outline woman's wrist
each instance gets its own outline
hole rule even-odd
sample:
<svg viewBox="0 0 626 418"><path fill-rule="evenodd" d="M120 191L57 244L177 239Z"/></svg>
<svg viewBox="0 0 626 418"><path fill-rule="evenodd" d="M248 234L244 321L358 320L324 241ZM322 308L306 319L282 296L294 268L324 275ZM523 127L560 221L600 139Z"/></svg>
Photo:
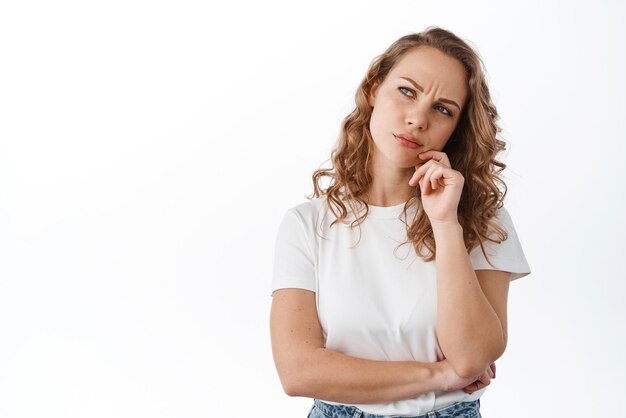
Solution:
<svg viewBox="0 0 626 418"><path fill-rule="evenodd" d="M444 360L431 363L431 370L433 374L433 381L435 384L435 390L444 391L448 391L447 384L447 378L446 380L447 372L447 360Z"/></svg>
<svg viewBox="0 0 626 418"><path fill-rule="evenodd" d="M463 229L458 220L450 220L452 221L445 222L439 221L431 222L431 227L433 231L434 237L437 240L437 235L452 234L459 233L463 234Z"/></svg>

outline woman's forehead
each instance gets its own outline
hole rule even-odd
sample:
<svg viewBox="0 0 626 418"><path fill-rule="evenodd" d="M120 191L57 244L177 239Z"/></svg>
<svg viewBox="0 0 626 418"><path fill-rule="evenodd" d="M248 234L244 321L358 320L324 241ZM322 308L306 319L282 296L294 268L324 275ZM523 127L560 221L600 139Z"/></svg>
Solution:
<svg viewBox="0 0 626 418"><path fill-rule="evenodd" d="M465 96L467 89L467 77L463 64L455 58L449 56L434 48L428 47L421 47L409 51L402 56L394 66L390 72L388 78L400 79L402 77L409 78L413 80L421 86L428 88L432 86L436 86L441 89L441 93L450 96L455 96L455 98L462 101Z"/></svg>
<svg viewBox="0 0 626 418"><path fill-rule="evenodd" d="M400 56L394 67L395 68L400 67L431 68L458 70L461 74L465 72L464 66L458 59L447 54L433 47L427 46L420 46L409 50Z"/></svg>

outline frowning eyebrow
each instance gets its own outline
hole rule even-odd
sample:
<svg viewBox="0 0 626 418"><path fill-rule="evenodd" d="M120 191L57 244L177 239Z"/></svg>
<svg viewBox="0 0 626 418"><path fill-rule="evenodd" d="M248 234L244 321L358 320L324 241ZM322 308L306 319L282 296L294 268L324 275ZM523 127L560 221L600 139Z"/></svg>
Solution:
<svg viewBox="0 0 626 418"><path fill-rule="evenodd" d="M423 93L424 89L412 79L407 77L399 77L410 82L417 89L421 92ZM456 106L459 110L460 111L461 109L459 105L454 101L450 99L442 98L437 99L442 102L448 103Z"/></svg>

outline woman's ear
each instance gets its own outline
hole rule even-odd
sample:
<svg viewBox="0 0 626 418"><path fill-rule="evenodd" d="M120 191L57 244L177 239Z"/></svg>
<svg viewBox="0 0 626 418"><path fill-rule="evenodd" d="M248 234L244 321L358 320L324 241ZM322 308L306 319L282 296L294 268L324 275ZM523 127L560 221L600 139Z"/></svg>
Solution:
<svg viewBox="0 0 626 418"><path fill-rule="evenodd" d="M374 106L376 93L380 84L377 80L376 82L373 83L371 89L370 88L370 93L368 97L368 102L369 106L373 108Z"/></svg>

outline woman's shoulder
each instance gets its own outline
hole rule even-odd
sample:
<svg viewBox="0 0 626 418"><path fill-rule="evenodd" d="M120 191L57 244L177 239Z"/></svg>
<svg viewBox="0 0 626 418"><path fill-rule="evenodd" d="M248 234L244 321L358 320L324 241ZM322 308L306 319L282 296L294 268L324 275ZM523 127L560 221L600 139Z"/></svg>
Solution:
<svg viewBox="0 0 626 418"><path fill-rule="evenodd" d="M334 206L334 211L330 209L328 200L326 196L313 198L290 207L287 211L287 216L291 217L295 220L296 217L306 230L316 230L323 233L329 229L331 225L337 218L338 209ZM347 218L347 222L352 221L353 217L348 206L345 207L348 212Z"/></svg>
<svg viewBox="0 0 626 418"><path fill-rule="evenodd" d="M286 217L297 218L299 222L306 226L314 224L316 219L317 220L322 212L323 214L326 203L324 197L317 197L288 207L285 214Z"/></svg>
<svg viewBox="0 0 626 418"><path fill-rule="evenodd" d="M325 204L324 199L320 197L321 198L314 198L294 205L287 208L287 215L295 216L303 221L317 217L317 216L323 208L324 204Z"/></svg>
<svg viewBox="0 0 626 418"><path fill-rule="evenodd" d="M317 213L324 208L326 199L322 195L322 197L313 198L303 202L297 204L289 208L290 211L293 211L303 216L311 215L312 214Z"/></svg>
<svg viewBox="0 0 626 418"><path fill-rule="evenodd" d="M504 205L496 209L494 218L500 223L505 225L508 226L512 226L513 222L510 214L506 207Z"/></svg>
<svg viewBox="0 0 626 418"><path fill-rule="evenodd" d="M517 233L514 221L508 209L503 205L495 210L495 214L492 218L488 226L487 236L492 239L495 237L502 238L501 234L495 228L503 229L505 234L504 238L508 239L513 235L512 240L515 240L517 237Z"/></svg>

